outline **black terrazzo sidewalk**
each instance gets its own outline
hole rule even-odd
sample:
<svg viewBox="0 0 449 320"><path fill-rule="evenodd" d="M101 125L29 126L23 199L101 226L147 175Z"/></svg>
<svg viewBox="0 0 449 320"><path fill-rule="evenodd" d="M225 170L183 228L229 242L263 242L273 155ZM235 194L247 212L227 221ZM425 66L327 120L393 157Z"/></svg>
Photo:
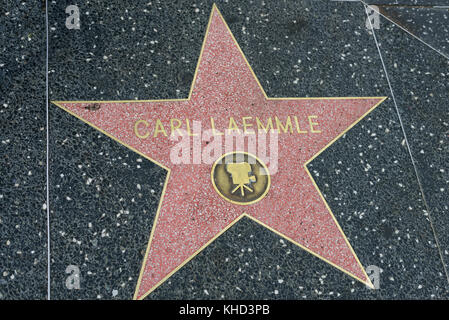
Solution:
<svg viewBox="0 0 449 320"><path fill-rule="evenodd" d="M425 43L449 56L448 9L430 7L448 5L447 0L417 1L365 1L379 6L383 14L425 42L420 41L382 16L375 33L394 95L394 99L371 31L367 30L364 6L360 2L302 1L215 1L269 97L388 96L387 100L311 163L309 169L363 265L381 268L380 289L372 290L338 270L248 219L243 219L227 231L150 295L147 299L449 299L449 283L445 268L449 269L449 164L449 59L430 48ZM167 172L56 107L50 104L50 175L51 299L132 299L149 235ZM119 100L184 98L188 95L213 1L113 1L49 1L49 100ZM0 6L1 51L0 62L0 139L1 143L0 224L0 299L47 299L47 266L45 72L45 7L25 2L6 1L6 6ZM81 15L80 30L65 28L66 6L78 4ZM66 268L71 265L79 267L81 280L79 290L68 290Z"/></svg>

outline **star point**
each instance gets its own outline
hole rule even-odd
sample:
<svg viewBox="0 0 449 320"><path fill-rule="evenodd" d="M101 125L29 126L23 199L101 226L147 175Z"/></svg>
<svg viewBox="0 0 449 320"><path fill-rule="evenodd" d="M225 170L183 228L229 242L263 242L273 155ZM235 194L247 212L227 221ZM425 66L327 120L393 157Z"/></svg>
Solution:
<svg viewBox="0 0 449 320"><path fill-rule="evenodd" d="M251 219L370 287L372 283L307 168L309 163L383 101L386 97L271 98L267 96L215 4L214 3L188 99L129 101L52 101L58 106L127 147L168 170L165 183L136 288L134 299L143 299L223 233L244 217ZM191 163L173 164L173 148L179 143L173 136L188 136L191 140L199 139L200 148L207 148L208 142L194 132L195 121L213 131L212 138L227 137L230 132L249 136L274 131L278 133L278 163L276 173L267 168L270 178L268 182L251 173L253 168L246 164L232 169L237 180L233 183L226 170L221 170L223 196L214 184L213 163ZM250 196L257 196L257 201L248 201L243 210L238 202ZM226 153L223 146L215 159ZM234 152L245 152L236 147ZM195 151L190 148L189 155Z"/></svg>

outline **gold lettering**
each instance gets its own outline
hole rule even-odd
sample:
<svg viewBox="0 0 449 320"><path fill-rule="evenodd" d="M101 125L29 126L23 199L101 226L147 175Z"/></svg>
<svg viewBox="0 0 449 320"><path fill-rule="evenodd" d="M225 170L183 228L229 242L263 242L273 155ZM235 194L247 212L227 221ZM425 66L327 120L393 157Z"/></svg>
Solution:
<svg viewBox="0 0 449 320"><path fill-rule="evenodd" d="M188 136L198 136L198 133L192 133L191 131L189 119L186 118L186 123Z"/></svg>
<svg viewBox="0 0 449 320"><path fill-rule="evenodd" d="M296 126L297 132L297 133L302 134L304 134L308 132L305 130L301 130L299 124L297 116L294 116Z"/></svg>
<svg viewBox="0 0 449 320"><path fill-rule="evenodd" d="M293 133L293 130L290 116L288 116L286 121L285 128L284 126L280 120L279 120L277 116L275 117L278 131L280 134L280 130L281 128L284 133L288 133L286 132L289 131L292 133Z"/></svg>
<svg viewBox="0 0 449 320"><path fill-rule="evenodd" d="M238 131L236 132L240 133L240 130L237 125L233 117L230 117L229 120L229 124L228 128L229 132L235 130L233 131Z"/></svg>
<svg viewBox="0 0 449 320"><path fill-rule="evenodd" d="M144 124L147 129L149 125L147 121L142 119L137 121L136 120L134 127L134 132L137 137L141 139L146 139L151 134L148 131L143 135L140 134L138 130L138 126L141 124Z"/></svg>
<svg viewBox="0 0 449 320"><path fill-rule="evenodd" d="M248 127L252 127L254 125L251 123L247 123L246 120L250 120L253 118L251 117L242 117L242 121L243 125L244 133L253 134L255 134L255 131L251 129L251 131L247 131Z"/></svg>
<svg viewBox="0 0 449 320"><path fill-rule="evenodd" d="M160 119L157 119L156 122L155 128L154 132L153 137L157 137L159 133L161 133L165 135L167 138L167 134L163 125Z"/></svg>
<svg viewBox="0 0 449 320"><path fill-rule="evenodd" d="M182 132L179 128L181 127L182 123L182 121L178 119L174 118L172 119L170 119L171 131L171 135L174 135L176 130L177 130L180 136L182 136ZM176 125L174 124L175 120L177 124Z"/></svg>
<svg viewBox="0 0 449 320"><path fill-rule="evenodd" d="M317 122L313 122L312 119L314 119L318 118L318 117L314 115L310 115L309 117L308 115L309 125L310 123L310 128L312 133L321 133L321 130L315 130L313 126L318 124Z"/></svg>
<svg viewBox="0 0 449 320"><path fill-rule="evenodd" d="M274 130L271 117L267 119L267 126L265 127L263 123L260 121L258 117L256 117L256 119L258 130L264 130L266 134L267 132L268 134L268 129L271 127L272 132Z"/></svg>

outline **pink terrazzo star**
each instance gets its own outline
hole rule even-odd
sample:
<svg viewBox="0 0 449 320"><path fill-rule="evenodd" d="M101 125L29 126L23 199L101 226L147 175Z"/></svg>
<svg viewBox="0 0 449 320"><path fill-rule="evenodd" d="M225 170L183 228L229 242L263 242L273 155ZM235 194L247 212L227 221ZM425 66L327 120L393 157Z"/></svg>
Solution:
<svg viewBox="0 0 449 320"><path fill-rule="evenodd" d="M135 293L135 299L142 299L156 288L234 223L244 216L253 219L368 286L372 286L363 268L308 171L305 165L385 99L381 97L351 98L268 98L257 80L219 11L214 4L190 94L188 99L145 101L103 101L53 102L58 106L128 147L169 170ZM182 129L188 130L194 120L210 126L212 116L217 130L224 131L232 117L240 131L244 128L243 117L257 130L256 117L266 122L270 117L274 122L276 116L285 125L289 116L293 125L279 135L279 160L277 172L271 175L271 185L265 197L256 203L244 206L227 201L214 190L211 180L212 164L174 164L170 159L170 151L177 142L170 139L172 119L178 119ZM162 126L157 125L158 118Z"/></svg>

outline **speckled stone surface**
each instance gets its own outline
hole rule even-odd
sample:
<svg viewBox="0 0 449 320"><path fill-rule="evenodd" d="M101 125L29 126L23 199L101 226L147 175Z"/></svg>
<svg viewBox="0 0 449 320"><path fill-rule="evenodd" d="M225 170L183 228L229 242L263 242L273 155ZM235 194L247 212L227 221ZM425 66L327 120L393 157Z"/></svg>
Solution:
<svg viewBox="0 0 449 320"><path fill-rule="evenodd" d="M438 8L406 7L391 7L385 6L383 7L379 7L380 12L390 19L433 47L449 57L449 7L445 9Z"/></svg>
<svg viewBox="0 0 449 320"><path fill-rule="evenodd" d="M371 285L364 270L314 184L304 166L334 140L384 101L386 97L332 98L290 98L268 99L248 65L219 10L213 6L191 93L188 100L108 102L88 102L58 101L53 103L116 140L142 154L145 158L170 170L152 231L135 297L140 299L151 293L163 281L217 236L244 215L257 221L364 283ZM210 177L216 160L229 151L249 152L269 165L262 174L248 163L240 176L247 177L250 171L255 187L250 181L241 183L237 172L232 173L233 185L243 189L230 199L216 192ZM258 144L268 147L263 141L272 138L255 119L265 124L269 122L278 130L276 150L269 149L269 155L247 141L243 146L228 145L235 135L257 139ZM181 130L181 135L194 155L179 163L171 151L179 145L178 139L168 138L179 132L174 129L174 118ZM257 199L258 180L270 181L265 193ZM219 133L206 134L213 124ZM193 121L193 133L199 138L189 138ZM224 168L224 181L230 178ZM243 163L233 163L234 168L241 167ZM195 121L201 124L201 129L196 129ZM238 202L248 199L247 203Z"/></svg>
<svg viewBox="0 0 449 320"><path fill-rule="evenodd" d="M148 231L151 227L165 177L166 171L100 133L94 132L87 125L75 122L65 112L52 107L51 114L53 128L51 141L52 167L51 184L51 271L51 291L53 299L129 299L133 294L148 238ZM71 265L78 266L80 273L80 290L68 290L66 286L66 268Z"/></svg>
<svg viewBox="0 0 449 320"><path fill-rule="evenodd" d="M449 286L429 219L429 210L446 264L449 249L445 231L448 227L447 125L448 61L384 19L376 32L398 105L430 210L424 204L377 49L372 36L365 28L366 16L362 4L325 1L293 1L286 3L217 1L218 6L267 94L274 97L367 96L387 96L391 97L308 166L362 264L381 268L380 289L372 290L338 270L248 219L243 218L146 298L155 299L447 299ZM50 105L50 180L52 296L56 299L132 299L135 287L166 172L58 108ZM212 3L208 1L116 1L86 1L79 5L81 12L81 30L70 30L65 27L67 1L49 2L50 36L50 100L111 100L184 98L188 95ZM9 53L0 57L2 113L2 177L1 188L0 299L46 298L46 278L45 159L45 59L44 10L8 2L8 9L0 8L2 35ZM65 269L70 265L79 266L81 274L80 290L67 290ZM22 29L12 20L11 16L24 17ZM10 37L25 38L17 42L10 41Z"/></svg>
<svg viewBox="0 0 449 320"><path fill-rule="evenodd" d="M47 286L46 220L45 203L45 157L45 10L39 5L24 2L2 1L0 9L0 172L0 299L45 299Z"/></svg>
<svg viewBox="0 0 449 320"><path fill-rule="evenodd" d="M416 6L420 7L441 6L447 6L448 4L447 0L363 0L365 3L374 5L378 4L379 5L400 6Z"/></svg>
<svg viewBox="0 0 449 320"><path fill-rule="evenodd" d="M402 31L392 24L388 24L376 32L395 96L404 124L411 150L414 157L428 206L427 210L434 223L434 227L440 244L441 253L444 258L447 268L449 261L449 239L447 235L447 230L449 223L448 211L449 207L449 144L448 140L449 126L449 109L447 103L449 99L449 60L408 36L404 36Z"/></svg>
<svg viewBox="0 0 449 320"><path fill-rule="evenodd" d="M219 291L216 281L203 292L195 285L197 277L208 278L207 274L198 274L194 277L185 277L189 271L185 271L155 292L153 298L166 297L165 293L175 289L177 281L184 281L190 295L179 292L178 298L193 295L197 298L225 298L254 297L253 292L260 292L258 286L269 288L261 297L270 298L280 295L284 298L324 298L339 297L346 299L356 298L447 298L447 283L433 236L407 151L403 144L403 136L391 100L374 112L370 117L324 153L321 158L314 161L309 168L316 174L319 185L331 207L335 208L337 217L363 263L379 266L382 270L380 290L370 292L356 284L351 285L349 279L335 290L323 280L336 276L332 269L313 277L301 276L301 272L293 266L300 265L304 257L296 256L287 262L284 253L278 253L282 243L275 243L280 240L265 241L279 250L265 249L270 252L276 252L271 263L266 264L259 275L251 266L261 266L259 255L254 252L254 240L243 240L240 253L228 256L229 268L239 271L252 283L255 278L257 284L250 286L233 283L227 286L235 288L227 295ZM350 61L341 62L349 67L360 61L367 60L371 62L361 72L353 74L362 77L370 74L371 85L365 86L368 92L379 94L378 89L388 95L388 88L382 72L382 67L374 44L365 30L353 26L359 38L344 44L351 47ZM257 238L255 229L243 227L230 236L246 239ZM357 82L349 81L345 86L355 85L348 90L357 90ZM283 280L296 273L296 282ZM334 45L328 49L329 56L339 47ZM218 268L211 268L209 276L219 273ZM311 79L307 78L298 84L305 86ZM436 111L441 117L445 111ZM355 53L363 52L363 58ZM196 259L207 259L205 255ZM285 261L281 265L274 261ZM347 6L346 15L351 13ZM210 248L211 252L221 250ZM292 290L292 283L298 285ZM219 238L220 244L226 241ZM245 247L251 248L250 253Z"/></svg>

